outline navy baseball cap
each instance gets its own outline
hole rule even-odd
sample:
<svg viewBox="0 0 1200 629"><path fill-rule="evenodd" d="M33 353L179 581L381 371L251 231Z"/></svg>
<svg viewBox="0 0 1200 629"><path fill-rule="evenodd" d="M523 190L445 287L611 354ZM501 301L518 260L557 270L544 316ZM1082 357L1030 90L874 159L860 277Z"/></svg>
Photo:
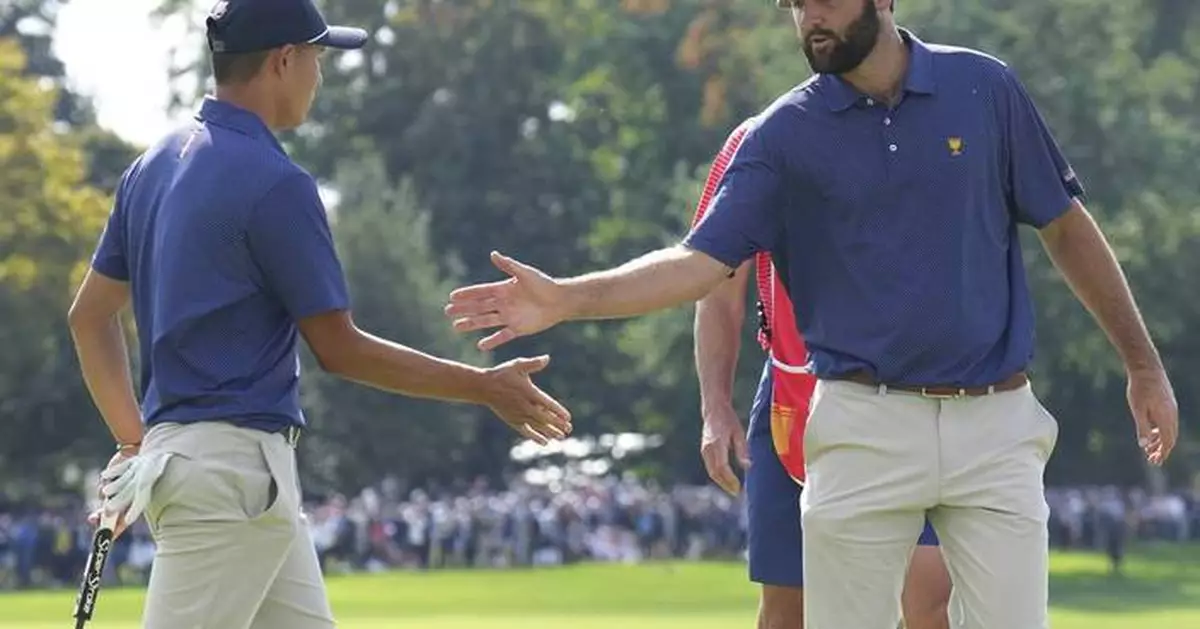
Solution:
<svg viewBox="0 0 1200 629"><path fill-rule="evenodd" d="M249 53L267 50L286 45L310 44L345 50L361 49L368 41L368 33L364 29L328 25L312 0L220 0L212 8L206 21L207 39L210 51L217 53Z"/></svg>

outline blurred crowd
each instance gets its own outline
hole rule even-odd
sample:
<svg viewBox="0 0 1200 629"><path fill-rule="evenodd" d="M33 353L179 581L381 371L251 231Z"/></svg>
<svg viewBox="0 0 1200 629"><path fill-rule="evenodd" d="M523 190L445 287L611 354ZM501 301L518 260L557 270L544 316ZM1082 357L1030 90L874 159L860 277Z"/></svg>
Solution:
<svg viewBox="0 0 1200 629"><path fill-rule="evenodd" d="M564 486L533 486L519 483L499 490L480 483L452 488L404 489L392 479L352 497L333 496L306 505L313 542L327 573L404 569L421 570L473 567L500 568L515 566L568 564L581 561L628 562L663 559L741 559L747 534L744 504L712 486L682 486L663 488L631 478L608 477ZM1051 544L1061 548L1106 550L1112 556L1131 540L1200 541L1200 493L1173 493L1151 496L1137 489L1082 487L1049 489L1046 496L1051 508ZM67 503L55 508L23 509L0 503L0 589L76 586L93 533L83 518L84 505ZM109 560L107 579L117 583L145 583L154 554L154 544L142 521L119 539Z"/></svg>

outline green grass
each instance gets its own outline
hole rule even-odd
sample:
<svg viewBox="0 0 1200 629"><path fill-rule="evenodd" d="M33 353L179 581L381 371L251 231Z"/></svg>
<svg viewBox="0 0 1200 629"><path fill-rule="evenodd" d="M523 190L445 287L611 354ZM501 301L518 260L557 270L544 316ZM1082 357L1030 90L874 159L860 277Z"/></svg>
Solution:
<svg viewBox="0 0 1200 629"><path fill-rule="evenodd" d="M635 566L605 565L520 571L478 571L333 577L328 586L341 629L390 629L401 627L440 629L725 629L753 626L757 590L747 582L743 566L724 564L667 564ZM1103 558L1087 554L1054 555L1052 574L1052 621L1055 629L1180 629L1200 626L1200 547L1169 546L1147 547L1130 556L1125 577L1110 577ZM58 591L0 595L0 629L56 629L69 626L74 592ZM102 592L92 629L137 629L143 592L133 589L109 589Z"/></svg>

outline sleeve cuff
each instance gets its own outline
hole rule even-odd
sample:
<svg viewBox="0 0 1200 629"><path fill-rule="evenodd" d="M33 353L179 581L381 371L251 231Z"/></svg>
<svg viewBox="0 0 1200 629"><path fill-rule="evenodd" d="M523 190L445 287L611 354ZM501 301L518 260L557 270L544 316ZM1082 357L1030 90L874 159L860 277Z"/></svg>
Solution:
<svg viewBox="0 0 1200 629"><path fill-rule="evenodd" d="M296 309L292 314L295 319L299 320L334 312L349 310L350 306L349 300L345 295L341 297L322 302L315 302L311 304L306 304Z"/></svg>
<svg viewBox="0 0 1200 629"><path fill-rule="evenodd" d="M722 251L712 242L693 232L680 244L685 247L703 254L719 262L728 268L731 277L744 260L736 255L732 255Z"/></svg>
<svg viewBox="0 0 1200 629"><path fill-rule="evenodd" d="M98 258L93 260L91 267L95 271L104 276L110 279L123 282L129 281L129 275L124 265L117 261L111 258Z"/></svg>

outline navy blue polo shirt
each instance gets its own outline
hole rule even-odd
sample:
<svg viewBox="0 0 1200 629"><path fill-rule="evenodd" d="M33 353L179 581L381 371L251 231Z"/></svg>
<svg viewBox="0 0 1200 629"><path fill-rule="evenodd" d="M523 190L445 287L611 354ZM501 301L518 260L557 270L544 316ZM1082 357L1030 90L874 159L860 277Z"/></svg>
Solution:
<svg viewBox="0 0 1200 629"><path fill-rule="evenodd" d="M274 136L255 114L210 97L204 101L194 124L164 138L135 161L122 178L113 209L93 259L93 268L105 276L130 283L140 346L142 410L146 424L220 419L267 431L304 423L299 397L298 319L349 307L348 293L321 199L312 176L290 160Z"/></svg>
<svg viewBox="0 0 1200 629"><path fill-rule="evenodd" d="M770 251L789 291L817 376L830 378L861 370L883 382L894 384L979 386L995 383L1027 367L1034 350L1034 319L1017 233L1019 223L1041 228L1064 213L1082 188L1025 89L1004 62L970 49L925 44L906 31L901 32L911 56L900 101L891 107L867 97L835 75L818 75L778 99L754 120L705 217L684 243L734 268L758 251Z"/></svg>

